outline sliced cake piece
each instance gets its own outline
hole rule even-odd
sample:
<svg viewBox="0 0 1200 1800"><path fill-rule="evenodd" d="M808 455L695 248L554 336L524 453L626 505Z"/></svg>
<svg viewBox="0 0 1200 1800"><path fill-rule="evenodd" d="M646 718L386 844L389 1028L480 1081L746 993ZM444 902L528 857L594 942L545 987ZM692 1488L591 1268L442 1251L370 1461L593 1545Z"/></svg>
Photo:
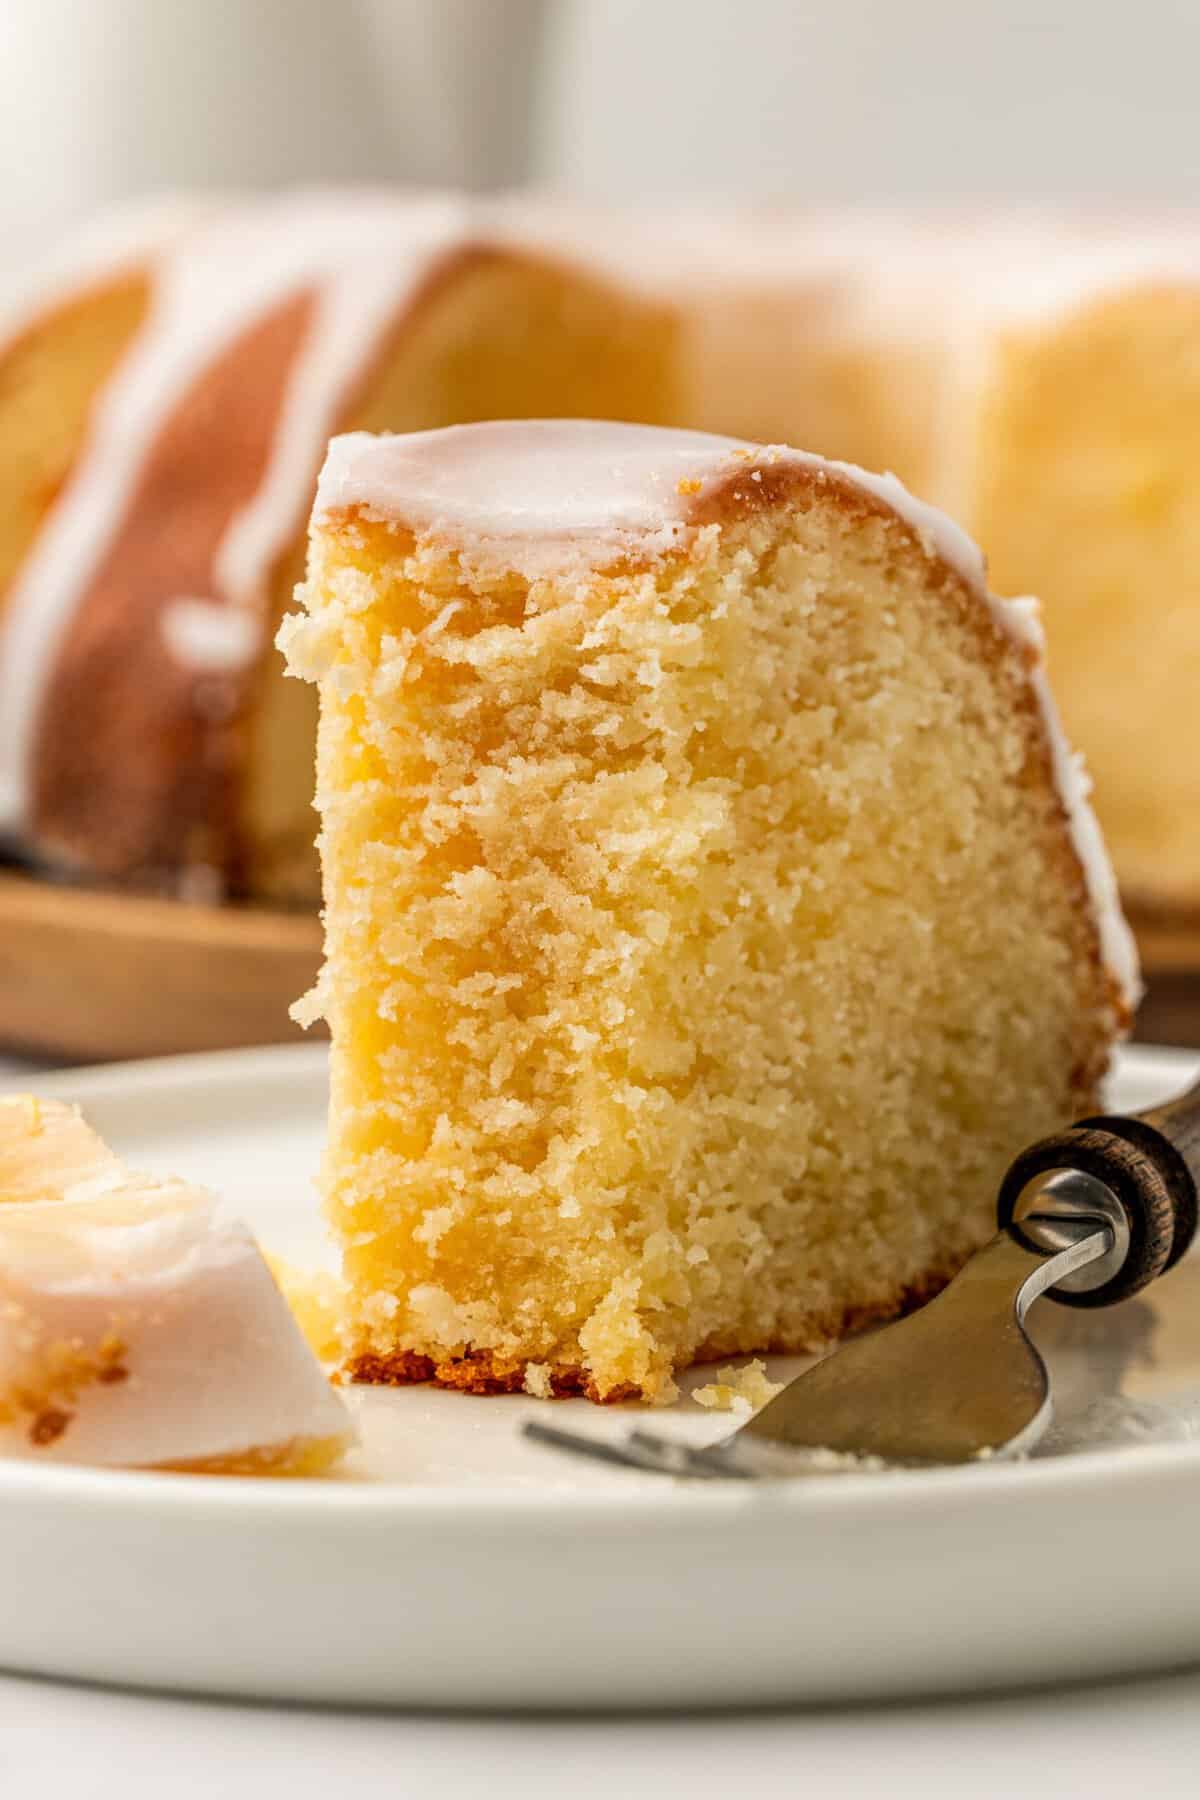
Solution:
<svg viewBox="0 0 1200 1800"><path fill-rule="evenodd" d="M317 1473L331 1465L355 1437L347 1411L306 1344L249 1231L217 1218L213 1197L180 1181L157 1181L129 1172L70 1106L21 1096L0 1101L0 1456L132 1467L186 1468L229 1473Z"/></svg>
<svg viewBox="0 0 1200 1800"><path fill-rule="evenodd" d="M1136 983L1136 965L1080 776L1053 724L1034 612L988 598L978 553L945 519L914 502L896 482L798 453L694 434L556 420L334 441L318 491L303 616L283 628L292 668L321 687L318 785L327 908L327 967L308 1012L325 1012L333 1031L333 1092L325 1187L351 1290L352 1370L366 1381L431 1377L459 1387L663 1398L678 1366L732 1352L806 1349L932 1292L992 1229L995 1182L1020 1144L1090 1109Z"/></svg>

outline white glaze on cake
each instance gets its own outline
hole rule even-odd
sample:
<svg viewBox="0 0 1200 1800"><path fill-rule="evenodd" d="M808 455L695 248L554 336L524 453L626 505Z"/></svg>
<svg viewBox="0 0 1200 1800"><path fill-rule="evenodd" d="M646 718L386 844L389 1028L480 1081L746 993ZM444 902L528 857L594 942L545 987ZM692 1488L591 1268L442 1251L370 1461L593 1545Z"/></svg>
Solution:
<svg viewBox="0 0 1200 1800"><path fill-rule="evenodd" d="M279 202L236 207L184 234L158 263L152 316L99 402L82 456L7 596L0 638L0 833L18 834L27 823L30 757L40 702L60 644L106 550L120 529L148 455L182 396L225 349L290 295L311 290L317 298L316 317L292 373L274 428L271 455L256 494L230 522L214 559L216 599L246 609L255 619L259 645L267 642L267 588L278 558L299 532L325 444L353 387L378 351L382 337L445 256L483 236L483 214L472 202L441 196L401 198L381 192L305 193ZM184 657L190 640L186 630L168 641Z"/></svg>
<svg viewBox="0 0 1200 1800"><path fill-rule="evenodd" d="M186 1184L131 1176L115 1161L110 1169L70 1187L58 1198L0 1205L0 1456L130 1467L198 1462L354 1439L350 1417L305 1342L253 1239L243 1226L219 1222L211 1197Z"/></svg>
<svg viewBox="0 0 1200 1800"><path fill-rule="evenodd" d="M129 274L154 267L202 223L214 219L227 202L216 195L179 195L152 197L122 205L96 216L68 242L41 259L29 272L10 273L0 288L0 346L7 344L60 305L77 300L81 294Z"/></svg>
<svg viewBox="0 0 1200 1800"><path fill-rule="evenodd" d="M1200 279L1200 240L1194 219L1170 215L1108 218L1061 214L1052 211L1000 216L980 225L960 250L955 272L955 289L970 300L978 327L991 332L1014 328L1046 328L1067 315L1114 295L1143 287L1195 286Z"/></svg>
<svg viewBox="0 0 1200 1800"><path fill-rule="evenodd" d="M640 554L681 542L691 528L697 500L743 466L788 464L844 477L905 519L927 546L976 586L984 581L983 559L977 547L945 514L913 497L893 475L878 475L783 446L760 446L711 434L596 421L540 420L488 423L392 436L352 433L333 439L318 484L317 513L354 505L382 517L393 517L434 536L468 536L475 547L494 543L505 559L524 569L551 555L558 567L576 545L582 564L594 567L598 552L636 547Z"/></svg>
<svg viewBox="0 0 1200 1800"><path fill-rule="evenodd" d="M498 560L534 578L551 573L584 572L627 552L645 558L684 548L697 529L695 519L707 496L741 473L749 483L780 464L811 471L859 489L910 526L928 555L947 563L989 610L998 627L1020 650L1037 701L1058 791L1095 914L1105 965L1131 1008L1141 992L1137 953L1117 896L1115 877L1091 806L1083 767L1065 740L1044 672L1044 640L1036 601L1004 601L990 594L979 547L944 514L911 495L898 480L780 446L758 446L709 434L587 421L527 421L482 424L393 437L356 433L333 439L318 485L316 514L357 509L367 517L396 521L424 537L460 545L472 560Z"/></svg>
<svg viewBox="0 0 1200 1800"><path fill-rule="evenodd" d="M169 652L177 662L201 672L219 674L241 671L255 659L261 644L261 624L248 609L221 605L204 597L180 596L168 602L162 612L160 629Z"/></svg>

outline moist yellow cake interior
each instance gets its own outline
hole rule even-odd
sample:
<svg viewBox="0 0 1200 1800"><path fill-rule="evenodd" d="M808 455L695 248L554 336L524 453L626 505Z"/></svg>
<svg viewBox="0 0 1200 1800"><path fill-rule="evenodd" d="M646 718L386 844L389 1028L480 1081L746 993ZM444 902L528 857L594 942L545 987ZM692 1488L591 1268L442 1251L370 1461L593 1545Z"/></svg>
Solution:
<svg viewBox="0 0 1200 1800"><path fill-rule="evenodd" d="M94 400L145 317L150 302L150 282L146 276L132 275L86 292L43 315L23 333L4 358L0 400L5 425L0 435L0 610L5 588L17 573L46 514L68 474L82 440Z"/></svg>
<svg viewBox="0 0 1200 1800"><path fill-rule="evenodd" d="M601 417L649 423L669 422L676 407L676 376L671 351L677 326L672 312L618 293L578 271L494 252L476 251L443 282L434 277L430 291L398 324L393 342L377 361L339 429L400 432L481 420L549 416ZM272 650L250 729L243 823L258 893L284 899L306 898L318 889L312 806L312 748L316 732L316 695L307 685L284 680L278 653ZM305 568L302 540L281 566L274 585L275 618L281 617Z"/></svg>
<svg viewBox="0 0 1200 1800"><path fill-rule="evenodd" d="M1200 296L1195 290L1141 287L1069 315L1060 326L1006 337L998 347L978 425L978 511L969 522L988 552L993 582L1001 592L1037 591L1045 600L1053 680L1070 734L1086 747L1098 809L1117 850L1122 881L1129 897L1184 903L1200 889L1200 835L1180 824L1200 817L1200 763L1190 747L1191 720L1180 715L1180 697L1189 684L1200 693L1200 519L1192 473L1200 461Z"/></svg>
<svg viewBox="0 0 1200 1800"><path fill-rule="evenodd" d="M532 580L355 514L325 521L314 538L307 602L315 620L292 640L293 665L325 679L318 773L330 937L321 1003L336 1030L328 1198L352 1289L352 1346L361 1356L422 1353L439 1365L481 1353L496 1371L533 1364L533 1386L573 1369L594 1396L670 1394L672 1369L701 1356L812 1345L941 1281L991 1229L996 1179L1017 1147L1091 1104L1112 1013L1017 651L955 576L929 561L894 518L817 500L805 508L701 532L691 555Z"/></svg>

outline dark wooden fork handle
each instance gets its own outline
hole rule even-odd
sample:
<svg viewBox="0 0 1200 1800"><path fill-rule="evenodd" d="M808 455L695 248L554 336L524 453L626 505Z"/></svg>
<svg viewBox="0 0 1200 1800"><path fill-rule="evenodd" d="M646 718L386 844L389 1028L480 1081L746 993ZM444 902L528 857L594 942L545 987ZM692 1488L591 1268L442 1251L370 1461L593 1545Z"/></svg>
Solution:
<svg viewBox="0 0 1200 1800"><path fill-rule="evenodd" d="M1001 1184L997 1212L1002 1229L1009 1229L1020 1194L1034 1177L1051 1169L1078 1168L1104 1182L1120 1200L1130 1225L1130 1250L1119 1272L1104 1286L1079 1294L1051 1288L1050 1296L1064 1304L1081 1307L1105 1306L1134 1295L1176 1263L1190 1246L1197 1228L1197 1194L1200 1183L1200 1080L1177 1099L1137 1114L1090 1117L1031 1146L1017 1157Z"/></svg>

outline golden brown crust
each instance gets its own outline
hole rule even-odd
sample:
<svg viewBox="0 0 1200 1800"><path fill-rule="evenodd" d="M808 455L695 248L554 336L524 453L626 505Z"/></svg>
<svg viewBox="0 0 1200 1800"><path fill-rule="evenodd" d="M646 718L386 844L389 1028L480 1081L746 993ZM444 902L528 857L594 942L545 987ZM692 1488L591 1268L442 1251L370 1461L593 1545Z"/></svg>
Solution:
<svg viewBox="0 0 1200 1800"><path fill-rule="evenodd" d="M524 1390L529 1362L501 1358L489 1351L468 1350L460 1356L438 1360L412 1351L398 1350L386 1353L365 1353L351 1359L344 1371L351 1381L366 1385L402 1386L426 1383L479 1396L517 1393ZM575 1364L551 1368L549 1379L552 1397L559 1398L583 1394L596 1403L609 1404L641 1398L641 1389L626 1384L601 1393L584 1369Z"/></svg>
<svg viewBox="0 0 1200 1800"><path fill-rule="evenodd" d="M795 507L805 494L823 501L831 501L853 519L880 517L903 524L889 503L832 466L807 466L783 454L774 459L764 446L733 465L718 481L705 485L687 509L687 522L698 526L745 521L785 507ZM916 535L906 526L916 543Z"/></svg>

